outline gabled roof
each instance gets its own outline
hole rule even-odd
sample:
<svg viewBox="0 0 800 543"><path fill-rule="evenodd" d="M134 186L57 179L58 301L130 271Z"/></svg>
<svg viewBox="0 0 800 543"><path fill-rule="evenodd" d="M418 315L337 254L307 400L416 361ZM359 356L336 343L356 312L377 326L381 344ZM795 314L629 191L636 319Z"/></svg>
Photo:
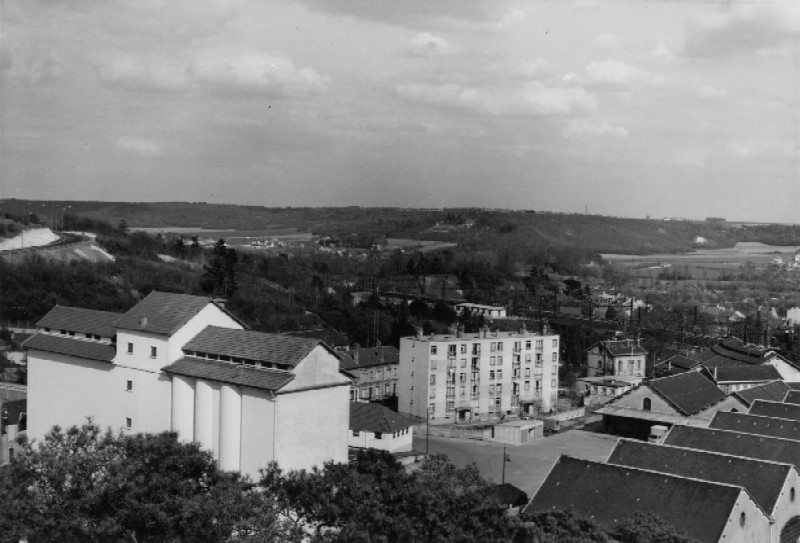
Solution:
<svg viewBox="0 0 800 543"><path fill-rule="evenodd" d="M259 389L277 391L294 379L294 375L288 371L268 368L259 368L242 364L204 359L192 357L185 357L163 368L165 373L205 379L230 384Z"/></svg>
<svg viewBox="0 0 800 543"><path fill-rule="evenodd" d="M605 341L601 341L589 347L589 350L597 346L606 351L613 357L624 356L647 355L648 353L637 341L631 340L607 340Z"/></svg>
<svg viewBox="0 0 800 543"><path fill-rule="evenodd" d="M554 466L530 503L524 510L523 515L544 511L574 509L579 514L590 518L609 528L639 511L654 511L663 516L666 522L700 542L719 542L735 505L744 490L738 487L632 468L561 456Z"/></svg>
<svg viewBox="0 0 800 543"><path fill-rule="evenodd" d="M106 362L112 362L116 354L116 346L89 340L78 339L53 335L46 333L37 333L22 344L22 347L29 350L35 350Z"/></svg>
<svg viewBox="0 0 800 543"><path fill-rule="evenodd" d="M756 400L750 407L748 414L759 415L776 418L780 418L800 421L800 405L788 403L766 401L764 400Z"/></svg>
<svg viewBox="0 0 800 543"><path fill-rule="evenodd" d="M772 462L706 451L621 439L611 454L607 462L613 464L661 472L686 477L739 486L746 489L760 507L769 515L773 512L785 483L793 468L790 464Z"/></svg>
<svg viewBox="0 0 800 543"><path fill-rule="evenodd" d="M756 365L762 363L759 361L754 361L749 363L731 358L722 354L719 354L711 350L698 352L691 355L691 359L708 367L715 367L719 368L726 367L736 367L744 365Z"/></svg>
<svg viewBox="0 0 800 543"><path fill-rule="evenodd" d="M658 364L659 366L666 365L672 365L673 367L677 367L684 370L684 371L692 369L700 364L700 362L692 358L682 355L678 354L671 357L663 361Z"/></svg>
<svg viewBox="0 0 800 543"><path fill-rule="evenodd" d="M341 364L342 369L350 371L357 369L399 363L399 350L393 346L381 346L377 347L354 349L348 352L339 352L342 357Z"/></svg>
<svg viewBox="0 0 800 543"><path fill-rule="evenodd" d="M171 335L183 326L209 304L215 305L235 320L239 321L210 298L185 294L178 294L153 291L113 323L119 329L133 330L165 335Z"/></svg>
<svg viewBox="0 0 800 543"><path fill-rule="evenodd" d="M790 390L785 396L783 400L784 403L800 404L800 391L794 390Z"/></svg>
<svg viewBox="0 0 800 543"><path fill-rule="evenodd" d="M796 421L750 414L718 411L707 427L714 429L726 430L800 441L800 421Z"/></svg>
<svg viewBox="0 0 800 543"><path fill-rule="evenodd" d="M786 394L791 388L783 381L776 381L769 383L734 392L733 395L737 396L740 400L748 406L752 405L755 400L759 399L771 401L782 401Z"/></svg>
<svg viewBox="0 0 800 543"><path fill-rule="evenodd" d="M675 375L649 380L646 385L669 403L685 416L693 415L725 399L726 395L712 382L698 372L691 371Z"/></svg>
<svg viewBox="0 0 800 543"><path fill-rule="evenodd" d="M800 441L797 441L724 430L675 425L670 430L665 439L664 444L697 449L776 462L792 464L796 469L800 469Z"/></svg>
<svg viewBox="0 0 800 543"><path fill-rule="evenodd" d="M526 505L529 501L528 494L517 487L509 483L503 483L495 487L497 493L497 501L498 505L506 507L521 507Z"/></svg>
<svg viewBox="0 0 800 543"><path fill-rule="evenodd" d="M375 403L350 402L350 418L349 429L352 431L363 431L375 433L391 433L403 430L413 426L413 421L389 409L382 405Z"/></svg>
<svg viewBox="0 0 800 543"><path fill-rule="evenodd" d="M192 352L233 357L254 361L284 365L295 366L300 362L316 347L322 345L334 355L339 356L318 340L300 338L279 334L272 334L256 331L225 328L213 326L208 326L182 347L186 353Z"/></svg>
<svg viewBox="0 0 800 543"><path fill-rule="evenodd" d="M747 365L720 367L715 367L707 366L707 368L715 378L716 383L755 382L773 381L781 379L781 375L774 366L767 364L762 365Z"/></svg>
<svg viewBox="0 0 800 543"><path fill-rule="evenodd" d="M104 337L115 337L116 329L113 324L122 314L113 312L92 310L80 308L56 305L37 323L37 327L58 330L65 330L80 333L98 335Z"/></svg>

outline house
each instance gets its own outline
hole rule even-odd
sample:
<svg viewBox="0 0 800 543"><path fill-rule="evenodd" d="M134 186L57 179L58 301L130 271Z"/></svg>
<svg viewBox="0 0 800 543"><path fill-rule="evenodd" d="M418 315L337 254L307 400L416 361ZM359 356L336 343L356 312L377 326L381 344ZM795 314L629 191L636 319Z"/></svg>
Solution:
<svg viewBox="0 0 800 543"><path fill-rule="evenodd" d="M750 496L770 520L771 536L767 541L777 541L782 530L791 531L798 513L797 491L800 484L797 468L792 465L699 450L621 439L606 461L610 464L652 471L740 487L746 490Z"/></svg>
<svg viewBox="0 0 800 543"><path fill-rule="evenodd" d="M584 402L586 406L593 406L606 404L634 388L636 384L630 381L614 379L613 377L586 377L577 379L578 386L585 395Z"/></svg>
<svg viewBox="0 0 800 543"><path fill-rule="evenodd" d="M747 490L738 486L652 471L561 456L529 504L522 513L523 518L538 512L574 509L578 514L590 518L609 529L638 512L656 512L668 523L697 541L704 543L770 541L770 520Z"/></svg>
<svg viewBox="0 0 800 543"><path fill-rule="evenodd" d="M0 399L0 466L7 464L11 461L21 448L21 446L17 441L18 438L26 435L26 406L27 402L25 398L11 400L6 400Z"/></svg>
<svg viewBox="0 0 800 543"><path fill-rule="evenodd" d="M800 441L800 421L788 420L744 413L726 412L718 412L710 422L708 428L721 430L725 430Z"/></svg>
<svg viewBox="0 0 800 543"><path fill-rule="evenodd" d="M745 411L745 407L736 397L727 395L701 372L690 371L685 373L650 380L610 402L595 412L603 415L604 425L609 433L646 440L653 424L670 426L676 424L685 424L706 426L717 411Z"/></svg>
<svg viewBox="0 0 800 543"><path fill-rule="evenodd" d="M128 433L176 431L182 440L195 441L213 454L222 468L256 476L259 470L274 460L284 469L310 468L328 461L346 462L350 381L339 369L339 355L318 340L249 331L219 303L201 296L152 292L122 315L56 306L38 323L39 331L22 345L28 350L28 437L39 440L53 425L69 426L82 424L90 416L100 425Z"/></svg>
<svg viewBox="0 0 800 543"><path fill-rule="evenodd" d="M458 317L468 313L473 316L482 316L485 318L503 318L507 317L507 311L505 307L472 303L463 302L455 304L454 308Z"/></svg>
<svg viewBox="0 0 800 543"><path fill-rule="evenodd" d="M378 346L369 348L355 348L345 352L340 352L342 370L353 376L353 381L350 394L350 401L374 401L383 400L397 395L399 360L400 356L399 351L395 346Z"/></svg>
<svg viewBox="0 0 800 543"><path fill-rule="evenodd" d="M587 377L615 377L619 379L635 379L642 380L646 375L646 358L648 353L640 344L638 340L626 339L622 340L611 340L601 341L591 346L587 351Z"/></svg>
<svg viewBox="0 0 800 543"><path fill-rule="evenodd" d="M487 326L477 333L432 334L401 338L398 392L399 411L420 418L427 418L432 422L464 422L474 420L495 420L509 415L534 414L555 409L558 391L559 337L544 327L541 333L526 330L524 326L517 332L490 332Z"/></svg>
<svg viewBox="0 0 800 543"><path fill-rule="evenodd" d="M407 452L412 450L413 421L379 404L373 403L351 402L350 407L348 446L354 448L371 448L383 450L393 453L398 452Z"/></svg>
<svg viewBox="0 0 800 543"><path fill-rule="evenodd" d="M800 405L790 403L774 402L762 400L756 400L750 407L748 414L757 415L775 418L800 421Z"/></svg>

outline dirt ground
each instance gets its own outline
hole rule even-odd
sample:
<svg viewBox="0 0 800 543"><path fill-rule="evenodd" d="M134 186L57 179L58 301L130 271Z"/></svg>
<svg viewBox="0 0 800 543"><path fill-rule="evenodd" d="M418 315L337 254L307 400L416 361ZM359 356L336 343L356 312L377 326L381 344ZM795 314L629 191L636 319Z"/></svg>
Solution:
<svg viewBox="0 0 800 543"><path fill-rule="evenodd" d="M528 493L529 498L533 496L560 455L564 454L588 460L605 461L617 443L618 436L595 433L582 430L571 430L560 434L550 435L530 443L519 445L505 445L501 443L458 438L448 438L429 436L429 454L440 453L446 454L455 466L464 466L474 462L484 478L500 484L502 476L502 458L504 445L510 461L505 465L505 482L513 484ZM422 433L414 435L413 445L415 450L424 452L426 448L426 436Z"/></svg>

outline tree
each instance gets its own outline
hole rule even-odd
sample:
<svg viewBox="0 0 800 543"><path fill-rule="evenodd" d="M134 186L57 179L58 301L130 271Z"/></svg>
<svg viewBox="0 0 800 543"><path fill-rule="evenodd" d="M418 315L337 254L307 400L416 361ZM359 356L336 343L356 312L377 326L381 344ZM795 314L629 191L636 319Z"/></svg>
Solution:
<svg viewBox="0 0 800 543"><path fill-rule="evenodd" d="M214 246L212 259L209 264L204 267L204 273L200 281L201 289L209 295L220 296L228 298L232 297L238 288L238 280L236 266L238 262L238 257L234 249L228 248L224 239L220 239Z"/></svg>
<svg viewBox="0 0 800 543"><path fill-rule="evenodd" d="M697 543L697 541L690 537L684 532L680 531L668 523L662 516L649 512L637 512L632 516L625 519L612 530L614 536L622 543Z"/></svg>
<svg viewBox="0 0 800 543"><path fill-rule="evenodd" d="M582 517L572 509L542 512L526 516L524 525L517 530L513 538L513 543L603 543L609 540L605 529L598 524L594 520Z"/></svg>

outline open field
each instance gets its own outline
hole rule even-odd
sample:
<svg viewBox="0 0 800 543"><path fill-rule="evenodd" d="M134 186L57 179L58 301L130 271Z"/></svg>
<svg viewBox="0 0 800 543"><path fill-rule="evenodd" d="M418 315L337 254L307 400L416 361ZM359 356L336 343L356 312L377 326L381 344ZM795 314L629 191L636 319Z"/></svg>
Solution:
<svg viewBox="0 0 800 543"><path fill-rule="evenodd" d="M572 430L559 434L545 437L528 444L518 445L505 445L501 443L457 438L429 437L429 454L440 453L447 455L452 463L460 467L475 462L483 477L497 483L501 483L503 446L511 460L505 464L505 481L520 488L532 498L560 455L565 454L588 460L605 461L615 446L619 438L616 436L594 433L582 430ZM425 451L425 434L414 434L414 450Z"/></svg>

